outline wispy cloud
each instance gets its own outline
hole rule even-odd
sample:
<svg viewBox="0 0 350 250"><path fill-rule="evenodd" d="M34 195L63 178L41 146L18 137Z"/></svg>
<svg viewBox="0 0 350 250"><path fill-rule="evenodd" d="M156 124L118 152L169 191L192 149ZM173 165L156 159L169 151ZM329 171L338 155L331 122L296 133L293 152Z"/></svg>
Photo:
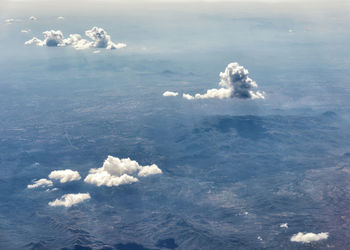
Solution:
<svg viewBox="0 0 350 250"><path fill-rule="evenodd" d="M167 97L174 96L178 96L178 92L166 91L163 93L163 96Z"/></svg>
<svg viewBox="0 0 350 250"><path fill-rule="evenodd" d="M34 182L34 184L31 184L26 187L29 189L31 189L36 188L41 186L46 187L51 187L53 184L54 183L50 180L43 178L41 179L40 179Z"/></svg>
<svg viewBox="0 0 350 250"><path fill-rule="evenodd" d="M48 203L49 206L59 206L70 207L77 204L90 199L91 197L89 193L79 193L75 194L67 194L63 195L60 199L55 199L57 200Z"/></svg>

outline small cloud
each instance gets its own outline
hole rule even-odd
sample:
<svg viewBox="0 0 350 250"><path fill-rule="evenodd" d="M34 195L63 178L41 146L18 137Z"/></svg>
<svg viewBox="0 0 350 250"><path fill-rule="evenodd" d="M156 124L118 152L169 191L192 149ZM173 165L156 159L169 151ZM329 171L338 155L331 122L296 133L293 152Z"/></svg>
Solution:
<svg viewBox="0 0 350 250"><path fill-rule="evenodd" d="M59 206L70 207L77 204L90 199L91 197L89 193L79 193L75 194L67 194L63 195L60 199L55 199L57 200L48 203L49 206Z"/></svg>
<svg viewBox="0 0 350 250"><path fill-rule="evenodd" d="M280 227L283 228L288 228L288 223L284 223L280 224Z"/></svg>
<svg viewBox="0 0 350 250"><path fill-rule="evenodd" d="M94 50L93 53L96 54L100 53L102 51L98 50Z"/></svg>
<svg viewBox="0 0 350 250"><path fill-rule="evenodd" d="M138 162L134 161L129 158L119 159L118 157L108 156L101 168L94 169L90 169L89 174L85 179L85 182L99 186L103 185L111 187L112 186L117 186L125 184L130 184L136 182L138 182L138 178L134 177L137 173L139 177L146 177L150 175L161 174L162 172L157 165L153 164L150 166L142 166L138 164Z"/></svg>
<svg viewBox="0 0 350 250"><path fill-rule="evenodd" d="M158 168L158 166L154 164L150 165L152 166L147 166L141 167L139 172L138 175L138 176L142 177L146 177L150 175L161 174L162 172L162 170Z"/></svg>
<svg viewBox="0 0 350 250"><path fill-rule="evenodd" d="M102 28L94 27L90 30L87 30L85 33L92 41L87 40L82 38L80 34L70 34L68 38L64 38L63 33L59 30L50 30L43 32L44 40L38 39L40 38L34 37L24 43L27 45L33 44L39 46L58 47L71 46L78 50L82 50L92 48L104 48L108 50L116 49L120 49L126 47L127 45L123 43L117 43L112 42L110 36Z"/></svg>
<svg viewBox="0 0 350 250"><path fill-rule="evenodd" d="M41 166L40 165L40 163L38 162L36 162L32 164L32 166L37 167Z"/></svg>
<svg viewBox="0 0 350 250"><path fill-rule="evenodd" d="M260 242L261 241L263 240L261 236L257 236L257 238Z"/></svg>
<svg viewBox="0 0 350 250"><path fill-rule="evenodd" d="M31 184L26 187L29 189L31 189L36 188L42 186L49 187L53 185L53 182L50 180L43 178L41 179L40 179L34 182L34 184Z"/></svg>
<svg viewBox="0 0 350 250"><path fill-rule="evenodd" d="M217 98L218 99L236 98L245 99L264 99L264 92L254 91L258 86L256 82L249 78L249 71L235 62L230 64L226 67L225 72L220 72L220 79L219 86L222 88L216 89L210 89L204 94L196 94L193 96L189 94L183 94L183 98L188 100Z"/></svg>
<svg viewBox="0 0 350 250"><path fill-rule="evenodd" d="M57 17L58 20L62 20L66 19L62 16Z"/></svg>
<svg viewBox="0 0 350 250"><path fill-rule="evenodd" d="M166 91L163 93L163 96L167 97L172 96L178 96L178 92Z"/></svg>
<svg viewBox="0 0 350 250"><path fill-rule="evenodd" d="M82 179L78 171L75 171L68 169L65 170L57 170L53 171L49 174L49 178L51 179L60 180L60 183L64 183L74 181Z"/></svg>
<svg viewBox="0 0 350 250"><path fill-rule="evenodd" d="M116 44L112 42L110 37L104 29L96 27L94 27L90 30L87 30L85 33L89 38L93 40L91 46L95 48L117 49L123 48L127 46L125 45L127 44L121 43Z"/></svg>
<svg viewBox="0 0 350 250"><path fill-rule="evenodd" d="M299 233L292 236L290 240L290 241L295 242L308 243L316 241L324 240L328 238L329 234L328 232L322 232L317 234L313 233L305 233L299 232Z"/></svg>
<svg viewBox="0 0 350 250"><path fill-rule="evenodd" d="M54 188L50 189L51 188L47 189L44 191L49 192L57 191L58 189L59 188Z"/></svg>
<svg viewBox="0 0 350 250"><path fill-rule="evenodd" d="M23 20L19 19L9 18L10 19L5 19L4 22L6 24L11 24L15 22L19 22Z"/></svg>
<svg viewBox="0 0 350 250"><path fill-rule="evenodd" d="M28 19L33 21L38 19L34 16L30 16Z"/></svg>
<svg viewBox="0 0 350 250"><path fill-rule="evenodd" d="M32 39L25 42L26 45L33 44L37 45L38 46L46 46L50 47L65 46L64 38L62 33L60 30L54 31L56 30L51 30L43 32L44 38L44 40L41 40L35 37L32 38Z"/></svg>
<svg viewBox="0 0 350 250"><path fill-rule="evenodd" d="M31 29L25 29L21 30L21 33L27 33L31 32Z"/></svg>
<svg viewBox="0 0 350 250"><path fill-rule="evenodd" d="M182 95L184 99L191 100L192 100L195 98L189 94L184 94Z"/></svg>

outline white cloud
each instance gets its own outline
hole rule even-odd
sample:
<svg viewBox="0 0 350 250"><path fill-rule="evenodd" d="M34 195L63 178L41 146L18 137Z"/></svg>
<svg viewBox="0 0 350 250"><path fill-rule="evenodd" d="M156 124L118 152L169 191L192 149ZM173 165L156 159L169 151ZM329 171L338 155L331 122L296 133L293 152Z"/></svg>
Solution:
<svg viewBox="0 0 350 250"><path fill-rule="evenodd" d="M66 170L57 170L53 171L49 174L49 178L51 179L60 180L61 183L64 183L72 181L80 180L81 178L81 177L78 171L74 171L69 169L64 169Z"/></svg>
<svg viewBox="0 0 350 250"><path fill-rule="evenodd" d="M30 16L29 19L30 20L35 21L33 20L37 20L38 19L34 16Z"/></svg>
<svg viewBox="0 0 350 250"><path fill-rule="evenodd" d="M284 223L280 224L280 227L283 228L288 228L288 223Z"/></svg>
<svg viewBox="0 0 350 250"><path fill-rule="evenodd" d="M126 47L126 44L122 43L120 43L116 44L112 42L110 37L104 29L96 27L94 27L90 30L88 30L85 32L86 36L87 36L94 41L91 45L91 47L98 48L114 49L118 49Z"/></svg>
<svg viewBox="0 0 350 250"><path fill-rule="evenodd" d="M11 24L15 22L20 22L23 20L19 19L9 18L10 19L5 19L4 22L6 24Z"/></svg>
<svg viewBox="0 0 350 250"><path fill-rule="evenodd" d="M258 91L254 91L258 86L255 81L249 78L249 71L235 62L230 64L226 67L225 72L220 72L220 79L219 86L222 88L216 89L210 89L204 94L196 94L193 96L189 94L183 94L183 98L188 99L186 100L203 99L215 98L222 99L232 98L249 99L264 99L264 93Z"/></svg>
<svg viewBox="0 0 350 250"><path fill-rule="evenodd" d="M138 182L138 179L132 176L125 174L118 176L111 175L111 174L105 171L102 172L90 173L85 179L84 181L91 184L96 184L94 185L100 186L104 185L109 187L113 186L117 186L125 184L130 184L136 182Z"/></svg>
<svg viewBox="0 0 350 250"><path fill-rule="evenodd" d="M101 168L94 169L90 169L88 176L84 180L85 182L99 186L104 185L111 187L112 186L118 186L124 184L129 184L139 181L135 176L137 174L141 177L145 177L151 175L157 174L161 174L162 172L157 165L153 164L150 166L141 166L135 161L129 158L119 159L118 157L108 156Z"/></svg>
<svg viewBox="0 0 350 250"><path fill-rule="evenodd" d="M49 206L61 206L70 207L77 204L82 202L91 198L90 194L88 193L78 193L76 194L67 194L63 195L60 199L55 199L57 200L48 203Z"/></svg>
<svg viewBox="0 0 350 250"><path fill-rule="evenodd" d="M146 177L150 175L161 174L162 172L162 170L158 168L158 166L154 164L150 165L152 166L147 166L141 167L139 172L138 175L138 176L142 177Z"/></svg>
<svg viewBox="0 0 350 250"><path fill-rule="evenodd" d="M62 16L57 17L58 20L62 20L66 19Z"/></svg>
<svg viewBox="0 0 350 250"><path fill-rule="evenodd" d="M169 97L170 96L178 96L178 92L166 91L163 93L163 96Z"/></svg>
<svg viewBox="0 0 350 250"><path fill-rule="evenodd" d="M31 189L36 188L40 186L42 186L49 187L53 185L53 182L50 180L43 178L41 179L40 179L34 182L34 184L31 184L26 187L29 189Z"/></svg>
<svg viewBox="0 0 350 250"><path fill-rule="evenodd" d="M114 49L120 49L126 47L127 45L123 43L117 43L112 42L110 36L102 28L94 27L90 30L87 30L85 33L92 41L87 40L82 38L80 34L70 34L68 38L64 38L63 33L59 30L51 30L43 32L44 40L38 39L37 37L33 37L32 39L25 42L26 45L33 44L39 46L60 47L67 46L71 46L78 50L82 50L90 48L104 48L109 50Z"/></svg>
<svg viewBox="0 0 350 250"><path fill-rule="evenodd" d="M183 97L184 98L188 100L192 100L195 98L189 94L184 94L182 95Z"/></svg>
<svg viewBox="0 0 350 250"><path fill-rule="evenodd" d="M20 31L23 33L28 33L32 31L29 29L24 29Z"/></svg>
<svg viewBox="0 0 350 250"><path fill-rule="evenodd" d="M26 45L31 44L35 44L38 46L46 46L50 47L65 46L64 39L62 32L60 30L54 31L56 30L51 30L43 32L44 38L44 40L41 40L35 37L32 38L32 39L25 42Z"/></svg>
<svg viewBox="0 0 350 250"><path fill-rule="evenodd" d="M328 232L322 232L317 234L313 233L305 233L299 232L299 233L292 236L290 240L293 242L310 243L310 242L324 240L328 238L329 234Z"/></svg>

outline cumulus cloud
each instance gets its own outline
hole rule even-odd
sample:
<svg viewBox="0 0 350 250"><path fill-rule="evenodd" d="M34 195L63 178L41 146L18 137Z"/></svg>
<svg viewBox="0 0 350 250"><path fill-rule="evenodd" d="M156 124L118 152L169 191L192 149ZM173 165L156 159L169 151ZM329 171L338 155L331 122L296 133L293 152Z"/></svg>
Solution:
<svg viewBox="0 0 350 250"><path fill-rule="evenodd" d="M48 203L49 206L59 206L70 207L77 204L82 202L91 198L89 193L79 193L75 194L67 194L63 195L60 199L55 199L57 200Z"/></svg>
<svg viewBox="0 0 350 250"><path fill-rule="evenodd" d="M305 233L299 232L299 233L292 236L290 240L290 241L294 242L309 243L314 241L318 241L327 239L329 235L329 233L327 232L322 232L317 234L313 233Z"/></svg>
<svg viewBox="0 0 350 250"><path fill-rule="evenodd" d="M226 67L225 71L220 73L220 80L219 85L221 88L217 89L213 88L208 90L205 94L196 94L193 96L189 94L183 94L183 98L188 100L203 99L215 98L220 99L234 98L247 99L264 99L264 93L259 91L254 91L258 87L257 83L250 78L248 70L238 64L235 62L230 64Z"/></svg>
<svg viewBox="0 0 350 250"><path fill-rule="evenodd" d="M38 19L34 16L30 16L29 19L30 20L35 21L33 20L37 20Z"/></svg>
<svg viewBox="0 0 350 250"><path fill-rule="evenodd" d="M184 94L182 95L183 97L184 98L188 100L192 100L195 98L189 94Z"/></svg>
<svg viewBox="0 0 350 250"><path fill-rule="evenodd" d="M284 223L280 224L280 227L283 228L288 228L288 223Z"/></svg>
<svg viewBox="0 0 350 250"><path fill-rule="evenodd" d="M63 33L59 30L51 30L43 32L44 39L42 40L36 37L33 38L25 42L26 45L33 44L39 46L60 47L67 46L71 46L78 50L82 50L90 48L104 48L109 50L116 49L120 49L126 47L127 45L123 43L116 43L112 42L111 38L104 29L96 27L91 28L93 29L85 31L85 35L92 40L83 39L80 34L71 34L65 39Z"/></svg>
<svg viewBox="0 0 350 250"><path fill-rule="evenodd" d="M151 175L160 174L162 173L161 169L159 169L157 165L153 164L151 166L147 166L141 167L139 171L138 176L143 177L145 177Z"/></svg>
<svg viewBox="0 0 350 250"><path fill-rule="evenodd" d="M80 180L81 178L81 177L78 171L74 171L69 169L64 169L66 170L57 170L53 171L49 174L49 178L51 179L60 180L60 183L64 183L72 181Z"/></svg>
<svg viewBox="0 0 350 250"><path fill-rule="evenodd" d="M118 157L108 156L101 168L94 169L90 169L88 176L84 180L85 182L99 186L105 185L110 187L113 186L118 186L124 184L130 184L138 181L138 178L134 177L137 173L139 177L145 177L151 175L157 174L161 174L162 172L157 165L153 164L150 166L141 166L135 161L129 158L119 159Z"/></svg>
<svg viewBox="0 0 350 250"><path fill-rule="evenodd" d="M89 38L93 40L91 46L95 48L117 49L123 48L127 46L125 45L127 44L121 43L116 44L112 42L110 37L102 28L94 27L90 30L87 30L85 33Z"/></svg>
<svg viewBox="0 0 350 250"><path fill-rule="evenodd" d="M25 42L26 45L30 44L34 44L38 46L46 46L50 47L65 46L64 39L62 32L58 30L57 31L53 30L51 30L43 32L44 38L44 40L41 40L35 37L32 38L32 39Z"/></svg>
<svg viewBox="0 0 350 250"><path fill-rule="evenodd" d="M34 182L34 184L31 184L26 187L29 189L31 189L36 188L42 186L49 187L53 185L53 182L50 180L43 178L41 179L40 179Z"/></svg>
<svg viewBox="0 0 350 250"><path fill-rule="evenodd" d="M167 97L172 96L178 96L178 92L166 91L163 93L163 96Z"/></svg>

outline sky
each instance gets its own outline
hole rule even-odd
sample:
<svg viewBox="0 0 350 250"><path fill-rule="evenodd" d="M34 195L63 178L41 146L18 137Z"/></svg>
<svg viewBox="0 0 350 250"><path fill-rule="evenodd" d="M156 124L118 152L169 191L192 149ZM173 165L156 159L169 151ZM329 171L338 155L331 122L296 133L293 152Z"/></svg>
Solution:
<svg viewBox="0 0 350 250"><path fill-rule="evenodd" d="M183 2L157 1L51 1L24 0L0 2L0 191L0 242L0 248L9 249L241 249L297 249L324 248L345 249L350 243L349 213L350 195L349 73L350 59L349 2L277 1Z"/></svg>

